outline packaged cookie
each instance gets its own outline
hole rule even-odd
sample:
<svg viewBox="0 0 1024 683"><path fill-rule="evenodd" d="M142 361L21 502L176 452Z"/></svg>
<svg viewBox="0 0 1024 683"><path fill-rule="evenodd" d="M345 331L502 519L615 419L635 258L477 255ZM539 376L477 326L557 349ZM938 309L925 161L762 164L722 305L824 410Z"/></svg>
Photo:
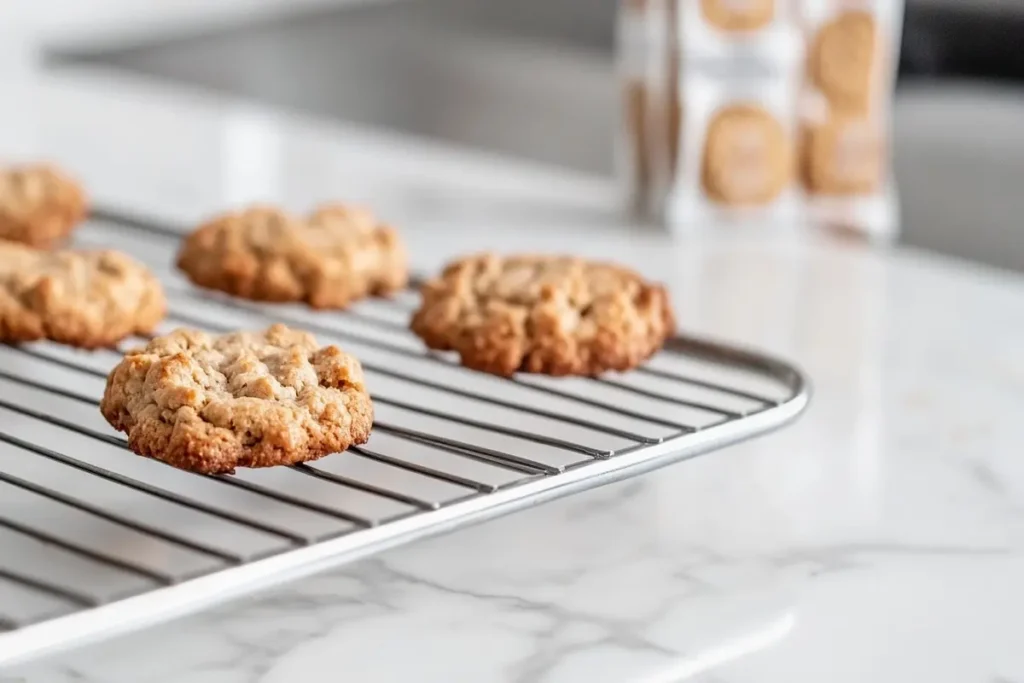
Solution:
<svg viewBox="0 0 1024 683"><path fill-rule="evenodd" d="M890 114L903 12L902 0L623 0L621 36L634 35L634 40L621 39L625 111L634 121L630 129L632 189L643 187L644 214L665 220L672 229L715 226L725 219L806 227L839 225L869 235L892 235L898 223L896 193L890 174ZM632 25L626 7L643 7L642 19Z"/></svg>
<svg viewBox="0 0 1024 683"><path fill-rule="evenodd" d="M801 24L807 45L800 113L800 168L808 215L813 223L850 230L872 237L890 237L898 231L898 208L891 170L891 112L902 27L903 3L890 0L804 0Z"/></svg>
<svg viewBox="0 0 1024 683"><path fill-rule="evenodd" d="M672 228L685 229L732 218L783 221L796 208L795 153L798 131L795 126L803 51L799 29L799 14L792 0L689 0L678 3L676 19L678 125L683 142L676 160L671 191L667 195L667 218Z"/></svg>
<svg viewBox="0 0 1024 683"><path fill-rule="evenodd" d="M796 85L790 79L773 79L765 83L758 80L730 83L691 73L679 88L685 96L682 136L686 142L679 157L668 209L669 223L680 229L731 220L753 218L781 223L794 216L798 197L795 182L795 125Z"/></svg>

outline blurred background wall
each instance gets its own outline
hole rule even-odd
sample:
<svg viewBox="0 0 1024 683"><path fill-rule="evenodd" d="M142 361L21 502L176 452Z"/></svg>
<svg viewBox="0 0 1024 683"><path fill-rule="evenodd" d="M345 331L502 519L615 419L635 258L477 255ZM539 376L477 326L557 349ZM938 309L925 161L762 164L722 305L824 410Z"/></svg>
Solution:
<svg viewBox="0 0 1024 683"><path fill-rule="evenodd" d="M435 138L446 142L595 173L610 173L618 96L612 73L615 0L148 0L12 0L23 3L55 63L93 62L234 94L327 117ZM906 243L1007 268L1024 270L1024 194L1020 188L1024 167L1024 0L908 0L895 119L895 164L904 216L903 239Z"/></svg>

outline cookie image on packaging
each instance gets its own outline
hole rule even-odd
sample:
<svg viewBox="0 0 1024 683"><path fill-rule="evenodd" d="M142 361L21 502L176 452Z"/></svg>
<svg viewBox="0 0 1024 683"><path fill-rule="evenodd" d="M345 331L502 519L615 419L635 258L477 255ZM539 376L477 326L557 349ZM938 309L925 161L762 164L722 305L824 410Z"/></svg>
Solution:
<svg viewBox="0 0 1024 683"><path fill-rule="evenodd" d="M596 375L609 370L625 371L636 366L658 351L676 328L666 289L643 279L638 273L612 264L589 261L569 256L541 255L501 256L481 253L458 260L422 287L422 304L411 320L411 328L431 349L457 352L464 366L505 377L519 371L555 375Z"/></svg>
<svg viewBox="0 0 1024 683"><path fill-rule="evenodd" d="M57 168L49 165L39 164L0 169L0 240L17 242L41 249L48 249L63 241L85 217L87 212L87 200L84 191L76 181Z"/></svg>
<svg viewBox="0 0 1024 683"><path fill-rule="evenodd" d="M140 455L155 458L178 468L206 474L227 474L239 467L269 467L313 460L367 442L373 423L373 408L359 361L336 346L320 346L313 335L278 324L263 331L212 335L184 328L151 340L146 346L130 350L109 375L100 408L109 425L127 434L130 449Z"/></svg>
<svg viewBox="0 0 1024 683"><path fill-rule="evenodd" d="M886 160L883 140L878 125L867 119L855 116L836 115L825 123L808 127L803 133L803 172L805 185L811 193L823 195L865 195L880 191L882 184Z"/></svg>
<svg viewBox="0 0 1024 683"><path fill-rule="evenodd" d="M702 165L702 180L705 192L711 199L724 204L736 206L766 204L775 199L792 180L792 160L791 141L781 123L767 111L752 105L741 104L724 107L714 115L707 129Z"/></svg>
<svg viewBox="0 0 1024 683"><path fill-rule="evenodd" d="M811 44L809 70L812 80L827 98L834 109L863 112L869 108L875 79L878 75L879 30L875 18L867 11L847 11L837 16L820 27Z"/></svg>
<svg viewBox="0 0 1024 683"><path fill-rule="evenodd" d="M338 204L320 206L309 217L296 217L274 207L254 206L242 211L220 215L200 226L184 240L177 257L177 266L197 285L253 300L276 302L303 302L317 309L341 309L369 295L385 296L404 288L408 279L406 250L396 230L381 223L368 211Z"/></svg>
<svg viewBox="0 0 1024 683"><path fill-rule="evenodd" d="M730 32L742 32L759 30L766 27L774 20L776 0L701 0L701 8L704 19L711 25L720 30Z"/></svg>

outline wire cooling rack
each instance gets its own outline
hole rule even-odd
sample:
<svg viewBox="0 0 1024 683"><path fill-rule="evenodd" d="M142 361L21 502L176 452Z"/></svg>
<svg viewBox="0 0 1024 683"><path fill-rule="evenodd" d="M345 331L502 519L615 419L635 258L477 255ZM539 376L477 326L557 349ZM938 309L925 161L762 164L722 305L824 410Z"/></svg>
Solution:
<svg viewBox="0 0 1024 683"><path fill-rule="evenodd" d="M7 664L173 617L272 584L467 523L630 476L766 432L798 416L808 400L807 383L795 368L767 356L692 339L676 338L642 369L598 378L493 377L462 368L448 355L428 352L405 328L418 296L408 291L389 301L366 301L345 312L314 312L300 306L254 304L194 288L170 266L183 230L104 210L96 214L75 238L80 246L117 246L147 263L160 275L168 292L169 312L163 331L186 325L214 331L261 329L274 320L313 331L322 342L335 342L362 359L375 405L375 428L368 445L312 463L222 476L194 475L129 453L124 437L110 428L97 410L107 373L121 357L115 350L85 352L49 343L0 347L0 664Z"/></svg>

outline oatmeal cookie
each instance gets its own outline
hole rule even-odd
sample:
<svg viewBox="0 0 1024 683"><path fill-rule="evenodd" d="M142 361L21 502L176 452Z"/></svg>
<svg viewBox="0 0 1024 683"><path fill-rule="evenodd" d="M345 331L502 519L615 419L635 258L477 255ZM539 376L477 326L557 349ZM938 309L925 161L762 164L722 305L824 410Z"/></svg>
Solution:
<svg viewBox="0 0 1024 683"><path fill-rule="evenodd" d="M505 257L489 254L466 257L448 266L439 277L427 283L422 290L423 303L412 319L411 328L432 349L458 351L465 366L506 377L517 371L556 375L595 375L607 370L630 370L656 352L674 331L674 319L665 288L644 281L638 274L618 266L571 257L526 255Z"/></svg>
<svg viewBox="0 0 1024 683"><path fill-rule="evenodd" d="M874 17L867 11L846 11L822 26L815 37L810 50L810 63L808 69L813 80L825 95L834 109L856 112L864 112L870 107L873 82L878 78L879 46L878 30Z"/></svg>
<svg viewBox="0 0 1024 683"><path fill-rule="evenodd" d="M128 256L115 251L41 251L10 242L0 242L0 341L8 343L47 339L84 348L111 347L127 335L150 333L165 315L166 303L161 284L148 269Z"/></svg>
<svg viewBox="0 0 1024 683"><path fill-rule="evenodd" d="M43 165L34 165L0 169L0 240L12 241L43 249L49 248L61 241L83 220L87 212L87 201L83 190L75 181L54 167Z"/></svg>
<svg viewBox="0 0 1024 683"><path fill-rule="evenodd" d="M261 332L240 332L216 336L184 328L153 340L147 346L130 351L109 376L101 406L102 414L114 428L127 433L130 447L137 454L158 459L178 468L208 474L232 473L237 467L269 467L313 460L367 442L372 425L373 409L359 361L336 346L320 347L313 335L277 324Z"/></svg>
<svg viewBox="0 0 1024 683"><path fill-rule="evenodd" d="M721 30L729 32L737 32L758 30L770 24L774 17L775 11L775 0L701 0L702 12L706 21Z"/></svg>
<svg viewBox="0 0 1024 683"><path fill-rule="evenodd" d="M203 225L186 238L178 254L177 265L195 284L253 300L279 302L304 302L317 309L342 308L368 295L387 295L405 287L408 278L406 252L395 230L378 222L369 212L339 205L323 205L307 218L301 219L271 207L255 206L244 211L220 216Z"/></svg>

